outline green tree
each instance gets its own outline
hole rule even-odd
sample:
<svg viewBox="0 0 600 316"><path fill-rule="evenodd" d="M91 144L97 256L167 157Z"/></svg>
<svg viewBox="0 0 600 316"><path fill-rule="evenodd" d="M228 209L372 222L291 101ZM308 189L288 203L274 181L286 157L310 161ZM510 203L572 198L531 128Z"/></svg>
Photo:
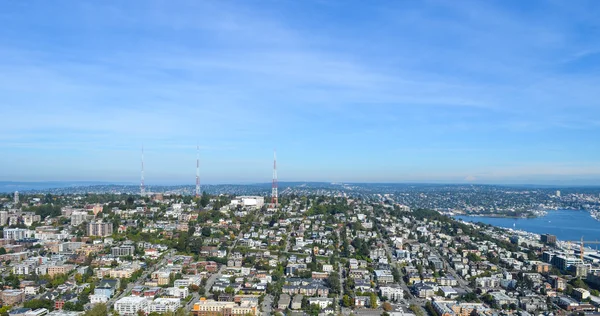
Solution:
<svg viewBox="0 0 600 316"><path fill-rule="evenodd" d="M343 307L351 307L352 303L350 298L347 294L343 295L342 299L342 303Z"/></svg>
<svg viewBox="0 0 600 316"><path fill-rule="evenodd" d="M44 299L34 299L24 302L23 305L24 307L33 309L33 310L41 308L45 308L51 311L54 309L54 302L50 300Z"/></svg>
<svg viewBox="0 0 600 316"><path fill-rule="evenodd" d="M587 289L589 288L587 284L582 280L579 278L578 278L571 280L569 283L575 288L582 288Z"/></svg>
<svg viewBox="0 0 600 316"><path fill-rule="evenodd" d="M106 304L97 304L93 306L93 308L85 313L84 316L108 316L108 310Z"/></svg>
<svg viewBox="0 0 600 316"><path fill-rule="evenodd" d="M437 311L436 313L435 309L430 301L428 301L425 306L425 308L429 315L437 315Z"/></svg>
<svg viewBox="0 0 600 316"><path fill-rule="evenodd" d="M317 316L319 313L321 309L319 305L315 304L311 304L308 308L306 312L310 315L315 316Z"/></svg>
<svg viewBox="0 0 600 316"><path fill-rule="evenodd" d="M7 253L6 249L4 247L0 247L0 255L3 255Z"/></svg>
<svg viewBox="0 0 600 316"><path fill-rule="evenodd" d="M377 295L374 293L370 293L370 306L372 309L376 309L378 307L377 302Z"/></svg>
<svg viewBox="0 0 600 316"><path fill-rule="evenodd" d="M78 285L79 284L83 283L83 275L79 273L78 273L76 274L75 274L74 278Z"/></svg>
<svg viewBox="0 0 600 316"><path fill-rule="evenodd" d="M204 208L205 207L209 204L210 200L210 196L204 191L202 194L200 201L200 205Z"/></svg>
<svg viewBox="0 0 600 316"><path fill-rule="evenodd" d="M571 295L573 291L573 286L571 284L567 284L565 291L564 289L564 294L569 295Z"/></svg>
<svg viewBox="0 0 600 316"><path fill-rule="evenodd" d="M330 289L330 293L337 294L339 294L341 289L341 284L339 274L336 272L331 272L327 279L327 285L328 285Z"/></svg>
<svg viewBox="0 0 600 316"><path fill-rule="evenodd" d="M9 312L11 308L12 307L7 305L5 306L0 307L0 316L9 316L8 312Z"/></svg>
<svg viewBox="0 0 600 316"><path fill-rule="evenodd" d="M393 267L392 270L392 274L395 282L397 283L401 281L401 274L398 268L397 267Z"/></svg>
<svg viewBox="0 0 600 316"><path fill-rule="evenodd" d="M468 261L477 262L481 261L481 258L474 253L471 253L467 254L467 258L470 260Z"/></svg>
<svg viewBox="0 0 600 316"><path fill-rule="evenodd" d="M417 316L423 316L423 313L421 309L418 305L412 304L410 304L409 309Z"/></svg>
<svg viewBox="0 0 600 316"><path fill-rule="evenodd" d="M63 308L64 310L69 311L84 311L84 305L80 302L75 303L68 301L64 304Z"/></svg>

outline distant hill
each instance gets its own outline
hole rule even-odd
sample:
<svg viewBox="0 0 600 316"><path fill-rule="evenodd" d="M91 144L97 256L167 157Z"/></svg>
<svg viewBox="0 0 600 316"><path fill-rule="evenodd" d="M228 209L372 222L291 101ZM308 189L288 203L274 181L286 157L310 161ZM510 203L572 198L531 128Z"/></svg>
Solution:
<svg viewBox="0 0 600 316"><path fill-rule="evenodd" d="M56 188L61 188L76 187L87 186L102 185L117 184L119 183L114 183L94 181L54 181L32 182L0 181L0 192L4 193L8 192L21 191L42 190Z"/></svg>

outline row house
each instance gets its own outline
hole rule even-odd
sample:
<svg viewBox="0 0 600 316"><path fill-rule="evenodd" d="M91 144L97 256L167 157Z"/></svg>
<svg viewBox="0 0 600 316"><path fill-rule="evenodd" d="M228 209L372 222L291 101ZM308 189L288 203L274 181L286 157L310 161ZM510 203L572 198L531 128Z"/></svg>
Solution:
<svg viewBox="0 0 600 316"><path fill-rule="evenodd" d="M322 285L308 285L300 286L288 285L284 285L282 289L282 293L291 295L296 294L301 294L305 296L314 296L327 297L329 294L329 288Z"/></svg>

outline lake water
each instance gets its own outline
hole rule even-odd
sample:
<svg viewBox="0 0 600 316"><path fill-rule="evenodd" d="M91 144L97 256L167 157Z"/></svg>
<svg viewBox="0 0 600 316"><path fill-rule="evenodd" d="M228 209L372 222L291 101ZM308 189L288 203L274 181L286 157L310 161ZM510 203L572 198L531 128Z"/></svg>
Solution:
<svg viewBox="0 0 600 316"><path fill-rule="evenodd" d="M571 240L573 241L580 240L583 235L584 240L596 241L600 241L600 222L591 217L588 212L584 211L564 210L550 210L546 216L531 219L523 218L504 218L476 216L468 216L458 215L453 218L471 222L479 222L499 227L509 228L513 228L521 230L539 234L543 234L547 233L556 235L559 240Z"/></svg>

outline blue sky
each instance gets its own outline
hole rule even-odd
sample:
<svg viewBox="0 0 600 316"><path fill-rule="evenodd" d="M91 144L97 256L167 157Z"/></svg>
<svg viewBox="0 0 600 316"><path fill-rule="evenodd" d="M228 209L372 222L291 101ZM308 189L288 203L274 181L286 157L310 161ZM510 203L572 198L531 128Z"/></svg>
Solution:
<svg viewBox="0 0 600 316"><path fill-rule="evenodd" d="M140 149L145 146L147 183L195 183L196 143L200 146L202 183L270 182L273 150L277 149L280 181L535 183L600 183L600 8L598 1L309 1L129 1L2 1L0 9L0 180L31 181L60 180L139 181Z"/></svg>

